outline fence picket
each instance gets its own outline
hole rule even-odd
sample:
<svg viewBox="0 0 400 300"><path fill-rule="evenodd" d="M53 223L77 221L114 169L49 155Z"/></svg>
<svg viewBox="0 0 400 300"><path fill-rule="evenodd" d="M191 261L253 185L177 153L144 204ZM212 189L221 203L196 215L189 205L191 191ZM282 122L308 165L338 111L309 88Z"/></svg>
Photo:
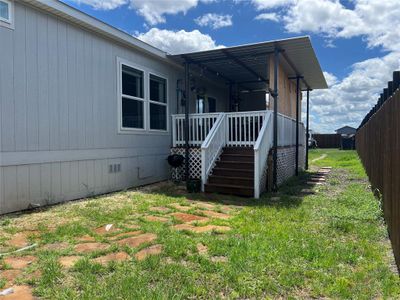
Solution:
<svg viewBox="0 0 400 300"><path fill-rule="evenodd" d="M400 166L400 89L398 89L380 107L358 130L356 136L356 148L369 179L371 183L372 189L382 195L382 202L383 212L397 265L400 266Z"/></svg>

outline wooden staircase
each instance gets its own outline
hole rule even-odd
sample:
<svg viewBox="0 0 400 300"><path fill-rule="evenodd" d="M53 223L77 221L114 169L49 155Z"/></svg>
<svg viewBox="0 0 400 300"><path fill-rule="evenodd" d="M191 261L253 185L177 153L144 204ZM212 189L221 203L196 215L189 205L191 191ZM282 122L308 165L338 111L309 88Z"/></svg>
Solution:
<svg viewBox="0 0 400 300"><path fill-rule="evenodd" d="M212 174L208 177L208 181L205 185L205 192L214 193L228 194L246 197L254 197L254 152L253 147L225 147L220 157L212 171Z"/></svg>

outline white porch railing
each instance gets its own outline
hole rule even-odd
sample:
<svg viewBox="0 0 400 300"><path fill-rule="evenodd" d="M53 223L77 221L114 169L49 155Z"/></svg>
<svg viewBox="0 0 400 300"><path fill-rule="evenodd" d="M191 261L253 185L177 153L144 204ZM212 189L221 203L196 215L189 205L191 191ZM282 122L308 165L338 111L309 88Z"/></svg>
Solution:
<svg viewBox="0 0 400 300"><path fill-rule="evenodd" d="M206 138L218 117L222 113L209 113L205 114L189 114L189 146L195 146L200 147L203 142ZM172 115L172 125L173 147L185 146L185 114L180 114L178 115Z"/></svg>
<svg viewBox="0 0 400 300"><path fill-rule="evenodd" d="M227 141L226 140L227 135L226 132L226 114L221 114L216 121L214 126L210 132L206 139L203 143L201 147L202 175L202 191L204 191L204 185L207 181L210 173L215 163Z"/></svg>
<svg viewBox="0 0 400 300"><path fill-rule="evenodd" d="M265 178L264 173L266 169L267 160L269 152L273 145L273 121L272 114L273 113L269 112L266 114L266 118L262 127L260 131L259 136L254 146L254 197L259 198L261 192L262 192Z"/></svg>
<svg viewBox="0 0 400 300"><path fill-rule="evenodd" d="M255 111L251 112L214 113L200 114L191 114L189 117L189 145L194 146L201 147L202 162L201 169L203 190L205 184L212 169L222 150L226 146L253 147L255 167L254 174L254 196L258 199L265 186L265 174L268 154L273 145L273 115L272 111ZM291 146L296 144L296 120L281 114L278 114L278 147ZM172 115L173 141L173 147L185 146L185 115ZM299 125L299 143L304 146L305 140L305 133L304 126L301 122Z"/></svg>
<svg viewBox="0 0 400 300"><path fill-rule="evenodd" d="M266 113L265 111L252 111L248 112L237 112L227 113L228 131L228 137L227 146L253 146L257 139L263 123Z"/></svg>

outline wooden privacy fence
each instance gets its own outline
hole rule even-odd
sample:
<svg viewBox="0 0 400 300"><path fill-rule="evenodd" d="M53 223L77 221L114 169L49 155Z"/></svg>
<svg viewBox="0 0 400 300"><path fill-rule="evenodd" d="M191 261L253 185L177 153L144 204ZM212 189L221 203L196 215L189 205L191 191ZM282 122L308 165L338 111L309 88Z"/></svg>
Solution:
<svg viewBox="0 0 400 300"><path fill-rule="evenodd" d="M400 89L398 89L381 104L379 108L364 121L358 130L356 136L356 148L359 155L370 180L372 187L382 195L382 203L384 215L393 248L397 266L400 267Z"/></svg>
<svg viewBox="0 0 400 300"><path fill-rule="evenodd" d="M341 144L341 136L338 134L313 134L312 137L316 140L318 149L319 148L340 148Z"/></svg>

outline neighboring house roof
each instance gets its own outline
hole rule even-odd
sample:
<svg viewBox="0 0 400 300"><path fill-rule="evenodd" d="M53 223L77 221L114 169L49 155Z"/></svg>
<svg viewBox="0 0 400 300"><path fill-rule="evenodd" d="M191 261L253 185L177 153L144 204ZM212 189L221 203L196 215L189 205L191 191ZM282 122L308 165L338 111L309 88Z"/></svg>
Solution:
<svg viewBox="0 0 400 300"><path fill-rule="evenodd" d="M340 134L355 134L356 132L356 128L354 128L350 126L345 126L340 128L334 131L337 133Z"/></svg>

